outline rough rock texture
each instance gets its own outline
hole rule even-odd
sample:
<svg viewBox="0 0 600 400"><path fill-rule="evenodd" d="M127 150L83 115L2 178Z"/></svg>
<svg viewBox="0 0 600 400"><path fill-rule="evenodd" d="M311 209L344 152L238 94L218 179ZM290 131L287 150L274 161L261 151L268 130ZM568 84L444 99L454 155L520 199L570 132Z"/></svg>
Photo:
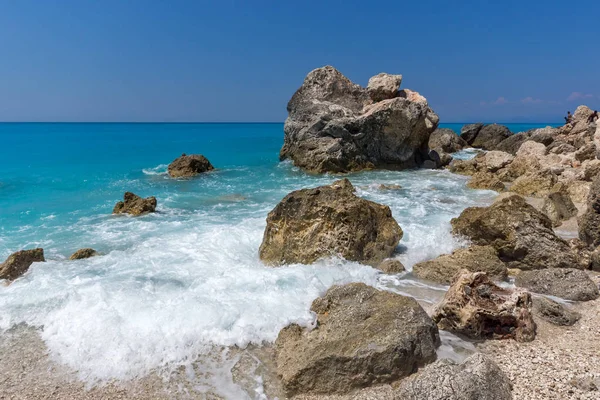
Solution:
<svg viewBox="0 0 600 400"><path fill-rule="evenodd" d="M439 118L429 107L425 98L417 93L406 90L398 91L397 97L373 103L368 90L353 83L333 67L327 66L310 71L303 84L292 97L287 107L289 115L284 126L284 144L280 153L280 159L291 159L296 166L311 172L345 172L377 167L386 168L400 168L417 166L427 159L427 146L430 134L436 129Z"/></svg>
<svg viewBox="0 0 600 400"><path fill-rule="evenodd" d="M559 182L545 198L541 210L549 217L553 224L553 226L559 226L564 221L576 216L578 211L572 200L568 193L567 187Z"/></svg>
<svg viewBox="0 0 600 400"><path fill-rule="evenodd" d="M587 200L587 208L584 214L580 216L578 220L579 232L579 238L584 242L591 246L596 247L600 245L600 175L592 182Z"/></svg>
<svg viewBox="0 0 600 400"><path fill-rule="evenodd" d="M526 196L543 196L549 194L558 181L557 176L550 170L546 169L523 175L516 179L509 190L516 193Z"/></svg>
<svg viewBox="0 0 600 400"><path fill-rule="evenodd" d="M83 248L78 250L70 256L69 260L76 260L89 258L97 255L98 254L95 249L89 248Z"/></svg>
<svg viewBox="0 0 600 400"><path fill-rule="evenodd" d="M393 75L385 73L381 73L370 78L367 87L367 91L371 99L376 102L397 97L402 81L402 75Z"/></svg>
<svg viewBox="0 0 600 400"><path fill-rule="evenodd" d="M317 327L310 331L293 324L281 330L275 343L277 370L288 396L300 393L345 393L357 388L374 384L393 381L413 373L418 368L436 359L435 349L440 343L437 327L417 302L412 298L384 291L379 291L360 282L341 286L334 286L322 297L313 302L311 309L317 316Z"/></svg>
<svg viewBox="0 0 600 400"><path fill-rule="evenodd" d="M487 150L495 150L500 143L507 138L513 134L509 130L506 126L495 124L490 125L486 125L481 128L473 141L470 143L473 147L480 148Z"/></svg>
<svg viewBox="0 0 600 400"><path fill-rule="evenodd" d="M471 207L464 210L458 218L452 219L453 233L466 236L474 243L480 245L492 245L497 251L499 256L510 268L531 269L556 268L577 268L579 265L568 243L556 235L552 228L552 223L547 216L530 205L521 197L517 195L512 195L494 203L488 207Z"/></svg>
<svg viewBox="0 0 600 400"><path fill-rule="evenodd" d="M449 360L440 360L427 366L416 374L402 380L396 393L397 400L512 400L512 387L508 378L501 370L489 357L477 353L467 358L461 365Z"/></svg>
<svg viewBox="0 0 600 400"><path fill-rule="evenodd" d="M295 191L287 195L268 215L266 228L260 250L260 258L268 264L275 265L290 263L311 263L320 258L339 255L349 260L362 262L376 266L386 258L391 256L403 234L401 228L393 218L389 207L359 198L354 193L354 188L348 179L335 181L332 185Z"/></svg>
<svg viewBox="0 0 600 400"><path fill-rule="evenodd" d="M131 192L125 192L124 197L124 201L119 201L115 206L113 210L113 214L118 214L127 213L136 216L147 213L155 212L157 204L156 198L152 196L145 199L138 196Z"/></svg>
<svg viewBox="0 0 600 400"><path fill-rule="evenodd" d="M497 145L496 149L515 155L516 155L523 143L527 141L532 141L540 143L546 146L550 145L554 142L555 138L558 133L558 128L546 127L544 128L540 128L518 133L510 136Z"/></svg>
<svg viewBox="0 0 600 400"><path fill-rule="evenodd" d="M586 203L589 195L590 194L591 184L590 182L578 181L571 181L567 183L567 190L572 200L577 203Z"/></svg>
<svg viewBox="0 0 600 400"><path fill-rule="evenodd" d="M531 140L526 140L520 147L516 154L518 156L523 156L527 157L531 156L539 159L541 157L547 155L547 149L545 145Z"/></svg>
<svg viewBox="0 0 600 400"><path fill-rule="evenodd" d="M377 268L383 272L389 274L396 274L405 271L405 267L404 266L399 260L393 259L387 259L385 260L379 264Z"/></svg>
<svg viewBox="0 0 600 400"><path fill-rule="evenodd" d="M486 170L490 172L495 172L506 166L511 163L515 159L512 155L502 151L493 150L485 153L483 157L482 162Z"/></svg>
<svg viewBox="0 0 600 400"><path fill-rule="evenodd" d="M172 177L176 178L183 177L191 177L214 169L214 168L208 159L202 155L195 154L191 155L183 154L168 165L168 174Z"/></svg>
<svg viewBox="0 0 600 400"><path fill-rule="evenodd" d="M508 275L507 269L505 265L498 257L494 248L490 246L475 246L463 249L459 249L448 255L441 255L435 259L419 263L413 266L413 274L418 277L424 279L439 283L450 284L455 276L464 269L473 272L486 272L491 279L498 280L505 280Z"/></svg>
<svg viewBox="0 0 600 400"><path fill-rule="evenodd" d="M536 293L550 295L576 301L587 301L596 299L600 296L599 292L598 285L591 280L586 272L578 269L556 268L552 269L529 271L524 271L518 274L515 279L515 285L526 288Z"/></svg>
<svg viewBox="0 0 600 400"><path fill-rule="evenodd" d="M8 257L4 263L0 264L0 279L13 280L24 274L34 262L43 262L45 261L43 248L37 248L30 250L23 250L15 252Z"/></svg>
<svg viewBox="0 0 600 400"><path fill-rule="evenodd" d="M478 172L473 175L471 179L467 184L468 187L474 189L487 189L496 191L501 192L505 190L506 188L504 184L497 176L492 173L486 172Z"/></svg>
<svg viewBox="0 0 600 400"><path fill-rule="evenodd" d="M431 135L429 139L428 146L431 149L438 150L439 148L442 152L449 153L453 153L459 151L468 146L466 142L451 129L445 128L437 128Z"/></svg>
<svg viewBox="0 0 600 400"><path fill-rule="evenodd" d="M541 318L555 325L562 326L572 326L581 318L581 314L568 308L564 305L544 297L541 296L533 298L533 308L534 316Z"/></svg>
<svg viewBox="0 0 600 400"><path fill-rule="evenodd" d="M470 124L464 125L461 129L460 137L466 142L470 145L471 145L484 125L484 124L480 123L476 123L474 124Z"/></svg>
<svg viewBox="0 0 600 400"><path fill-rule="evenodd" d="M599 245L591 254L591 256L590 269L594 271L600 272L600 247Z"/></svg>
<svg viewBox="0 0 600 400"><path fill-rule="evenodd" d="M535 330L536 326L530 311L532 304L531 297L528 292L520 290L507 290L496 285L482 272L471 273L466 270L456 276L450 288L441 303L436 306L432 317L440 329L460 334L476 339L502 339L511 338L521 342L532 341L535 337Z"/></svg>

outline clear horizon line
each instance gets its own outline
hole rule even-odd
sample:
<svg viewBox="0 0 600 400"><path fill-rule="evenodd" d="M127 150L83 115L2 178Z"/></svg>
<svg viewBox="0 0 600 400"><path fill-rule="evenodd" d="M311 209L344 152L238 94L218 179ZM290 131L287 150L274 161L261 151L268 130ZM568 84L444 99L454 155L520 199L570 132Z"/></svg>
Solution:
<svg viewBox="0 0 600 400"><path fill-rule="evenodd" d="M0 124L284 124L285 121L204 121L0 121ZM510 122L462 121L449 121L447 122L441 122L440 125L445 124L470 124L474 123L493 124L562 124L562 122L557 121L553 122L543 121L516 121Z"/></svg>

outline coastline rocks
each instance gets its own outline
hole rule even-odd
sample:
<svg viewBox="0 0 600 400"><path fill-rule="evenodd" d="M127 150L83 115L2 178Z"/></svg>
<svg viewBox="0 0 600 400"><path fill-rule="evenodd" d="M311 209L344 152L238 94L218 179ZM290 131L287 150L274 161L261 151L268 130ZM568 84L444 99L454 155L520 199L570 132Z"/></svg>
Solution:
<svg viewBox="0 0 600 400"><path fill-rule="evenodd" d="M565 186L565 185L558 183L545 198L541 209L550 219L555 227L560 225L564 221L576 216L578 211L570 197Z"/></svg>
<svg viewBox="0 0 600 400"><path fill-rule="evenodd" d="M581 318L581 314L575 311L570 310L566 306L545 297L540 296L538 297L534 297L533 302L533 306L534 316L538 317L558 326L572 326Z"/></svg>
<svg viewBox="0 0 600 400"><path fill-rule="evenodd" d="M477 172L472 176L471 180L467 183L467 187L474 189L482 189L493 190L499 192L503 192L506 188L503 182L493 174L488 172Z"/></svg>
<svg viewBox="0 0 600 400"><path fill-rule="evenodd" d="M597 284L589 278L586 272L578 269L555 268L551 269L528 271L524 271L518 274L515 279L515 285L519 287L523 287L536 293L554 296L569 300L578 301L587 301L597 299L600 295Z"/></svg>
<svg viewBox="0 0 600 400"><path fill-rule="evenodd" d="M390 99L397 97L402 81L402 75L393 75L385 73L381 73L374 76L369 79L367 87L367 92L369 96L375 103L383 100Z"/></svg>
<svg viewBox="0 0 600 400"><path fill-rule="evenodd" d="M378 269L387 274L395 274L400 273L405 271L405 267L404 266L399 260L393 259L387 259L383 261L377 266Z"/></svg>
<svg viewBox="0 0 600 400"><path fill-rule="evenodd" d="M30 250L24 250L18 251L12 254L6 259L4 263L0 264L0 279L4 279L12 281L24 274L34 262L43 262L45 261L43 248L37 248Z"/></svg>
<svg viewBox="0 0 600 400"><path fill-rule="evenodd" d="M269 213L262 243L259 250L261 260L270 265L278 265L292 263L300 263L309 264L321 258L338 255L348 260L361 262L375 266L385 259L391 256L403 235L402 230L392 216L390 208L358 197L354 194L354 188L347 178L335 182L331 185L291 192Z"/></svg>
<svg viewBox="0 0 600 400"><path fill-rule="evenodd" d="M464 125L461 129L460 137L466 142L470 145L472 144L479 132L482 128L485 125L481 123L473 123L475 124L470 124Z"/></svg>
<svg viewBox="0 0 600 400"><path fill-rule="evenodd" d="M118 214L127 213L135 216L142 215L142 214L155 212L157 204L157 201L155 197L142 198L138 196L131 192L125 192L124 197L124 201L117 202L113 210L113 214Z"/></svg>
<svg viewBox="0 0 600 400"><path fill-rule="evenodd" d="M512 386L509 379L499 367L488 357L480 353L475 353L459 364L447 359L439 360L427 366L416 374L402 380L396 392L395 398L399 400L512 400Z"/></svg>
<svg viewBox="0 0 600 400"><path fill-rule="evenodd" d="M494 150L485 153L483 157L482 161L486 170L490 172L496 172L509 164L514 160L514 156L502 151Z"/></svg>
<svg viewBox="0 0 600 400"><path fill-rule="evenodd" d="M495 150L498 145L504 140L512 135L509 129L505 126L496 124L486 125L481 128L475 137L475 139L470 143L472 147L479 148L486 150Z"/></svg>
<svg viewBox="0 0 600 400"><path fill-rule="evenodd" d="M492 283L484 272L471 273L464 270L462 274L457 275L441 303L434 310L433 319L438 325L439 329L445 330L475 339L514 339L520 342L532 341L535 337L536 326L530 311L532 304L530 293L522 290L507 290Z"/></svg>
<svg viewBox="0 0 600 400"><path fill-rule="evenodd" d="M168 165L168 173L172 178L191 177L214 169L214 168L207 158L202 155L187 155L184 153Z"/></svg>
<svg viewBox="0 0 600 400"><path fill-rule="evenodd" d="M293 324L281 330L275 342L275 353L277 369L287 395L292 396L299 393L345 393L357 388L380 383L390 382L409 375L436 358L436 349L440 344L438 330L432 320L413 298L379 290L361 283L331 287L324 296L315 300L310 309L316 313L317 323L315 329L309 330Z"/></svg>
<svg viewBox="0 0 600 400"><path fill-rule="evenodd" d="M83 248L78 250L69 257L69 260L75 260L84 259L96 256L98 254L94 249L90 248Z"/></svg>
<svg viewBox="0 0 600 400"><path fill-rule="evenodd" d="M464 210L460 216L451 220L454 234L466 236L475 244L482 245L490 245L495 248L500 259L506 263L509 268L532 269L557 268L569 268L578 266L577 260L566 241L558 237L552 229L552 223L547 216L530 205L521 196L511 195L496 202L488 207L471 207Z"/></svg>
<svg viewBox="0 0 600 400"><path fill-rule="evenodd" d="M434 150L439 151L446 153L453 153L459 151L468 146L466 142L451 129L445 128L437 128L431 135L429 139L428 146L429 148Z"/></svg>
<svg viewBox="0 0 600 400"><path fill-rule="evenodd" d="M526 196L541 196L549 194L558 181L557 176L550 170L546 169L523 175L517 178L510 187L509 191Z"/></svg>
<svg viewBox="0 0 600 400"><path fill-rule="evenodd" d="M591 246L596 247L600 245L600 175L591 183L589 194L587 200L587 208L584 214L580 216L578 220L579 230L579 238L584 242Z"/></svg>
<svg viewBox="0 0 600 400"><path fill-rule="evenodd" d="M289 115L284 126L284 144L280 152L280 160L291 159L295 165L309 172L318 173L330 172L339 173L379 167L384 168L406 168L421 165L427 158L427 145L430 135L437 127L439 118L429 107L425 98L417 93L407 90L396 91L396 83L400 83L397 77L385 74L372 78L371 89L365 89L353 83L333 67L327 66L311 71L289 102L287 108ZM371 95L377 99L391 96L395 90L395 97L373 102Z"/></svg>
<svg viewBox="0 0 600 400"><path fill-rule="evenodd" d="M448 255L441 255L435 259L419 263L413 266L413 274L422 279L444 284L450 284L455 276L464 269L470 272L485 272L491 278L495 280L505 280L508 275L507 269L503 262L499 259L494 248L490 246L475 246L467 248L459 249Z"/></svg>

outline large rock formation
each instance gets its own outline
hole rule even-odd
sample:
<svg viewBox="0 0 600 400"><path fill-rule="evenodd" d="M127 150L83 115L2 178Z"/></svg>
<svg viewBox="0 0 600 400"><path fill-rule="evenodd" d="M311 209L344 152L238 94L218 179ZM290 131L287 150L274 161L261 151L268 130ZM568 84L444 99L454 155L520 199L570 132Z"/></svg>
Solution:
<svg viewBox="0 0 600 400"><path fill-rule="evenodd" d="M476 148L481 148L487 150L495 150L498 145L504 140L512 135L511 131L505 126L496 124L486 125L481 128L474 139L470 144Z"/></svg>
<svg viewBox="0 0 600 400"><path fill-rule="evenodd" d="M168 167L168 174L172 177L176 178L183 177L190 177L213 170L214 168L208 159L202 155L197 154L191 155L186 155L185 153L170 163Z"/></svg>
<svg viewBox="0 0 600 400"><path fill-rule="evenodd" d="M429 140L428 144L429 148L434 150L439 151L446 153L453 153L459 151L468 146L466 142L451 129L445 128L438 128L431 134Z"/></svg>
<svg viewBox="0 0 600 400"><path fill-rule="evenodd" d="M131 192L125 192L124 197L124 201L117 202L113 210L113 214L118 214L127 213L135 216L142 215L142 214L155 212L157 204L157 201L155 197L142 198L138 196Z"/></svg>
<svg viewBox="0 0 600 400"><path fill-rule="evenodd" d="M460 137L466 142L470 145L471 145L484 125L484 124L480 123L476 123L474 124L470 124L464 125L461 129Z"/></svg>
<svg viewBox="0 0 600 400"><path fill-rule="evenodd" d="M578 269L556 268L552 269L529 271L524 271L518 274L515 279L515 285L519 287L523 287L533 292L543 294L550 295L574 301L587 301L596 299L600 296L598 287L596 283L590 279L586 272Z"/></svg>
<svg viewBox="0 0 600 400"><path fill-rule="evenodd" d="M495 149L515 155L516 155L523 143L527 141L532 141L540 143L546 146L548 146L552 144L558 132L558 128L554 128L547 126L549 127L533 129L528 131L515 134L508 137L497 145Z"/></svg>
<svg viewBox="0 0 600 400"><path fill-rule="evenodd" d="M281 330L275 343L277 371L289 397L299 393L345 393L357 388L379 383L390 382L415 372L417 368L435 360L437 347L440 343L437 328L431 319L413 298L378 290L361 283L355 283L342 286L335 286L328 290L324 297L316 299L310 309L317 314L317 323L315 329L309 330L293 324Z"/></svg>
<svg viewBox="0 0 600 400"><path fill-rule="evenodd" d="M280 153L280 159L291 159L296 166L311 172L345 172L377 167L386 168L415 167L428 158L427 144L430 135L437 127L439 118L429 107L425 98L417 93L407 90L398 90L401 79L396 75L380 74L372 78L367 89L352 82L333 67L327 66L311 71L289 102L287 108L289 114L284 127L284 144Z"/></svg>
<svg viewBox="0 0 600 400"><path fill-rule="evenodd" d="M476 339L503 339L510 338L523 342L534 340L536 327L530 311L532 304L530 293L525 291L504 289L492 283L484 272L471 273L466 271L456 276L452 285L441 302L434 311L433 318L441 329L460 334Z"/></svg>
<svg viewBox="0 0 600 400"><path fill-rule="evenodd" d="M22 250L14 253L9 256L4 263L0 264L0 279L13 280L24 274L34 262L43 262L45 261L43 248L37 248L30 250Z"/></svg>
<svg viewBox="0 0 600 400"><path fill-rule="evenodd" d="M69 260L76 260L90 258L95 256L98 254L95 249L89 248L83 248L78 250L70 256Z"/></svg>
<svg viewBox="0 0 600 400"><path fill-rule="evenodd" d="M596 177L591 186L587 200L587 208L584 214L578 219L579 229L579 238L589 245L596 247L600 245L600 175Z"/></svg>
<svg viewBox="0 0 600 400"><path fill-rule="evenodd" d="M268 264L277 265L291 263L311 263L322 257L341 256L349 260L361 262L376 266L385 259L391 256L403 235L401 228L393 218L390 208L358 197L354 194L354 188L348 179L335 181L332 185L295 191L289 194L269 213L262 243L260 247L260 258Z"/></svg>
<svg viewBox="0 0 600 400"><path fill-rule="evenodd" d="M416 374L402 380L396 392L395 398L399 400L512 400L512 386L509 379L497 365L488 357L480 353L476 353L467 358L463 363L457 364L450 360L440 360L427 366Z"/></svg>
<svg viewBox="0 0 600 400"><path fill-rule="evenodd" d="M499 256L509 267L522 269L565 268L578 268L579 264L568 243L556 235L553 230L552 223L547 216L530 205L521 197L517 195L511 195L487 207L471 207L464 210L459 217L452 219L453 233L466 236L478 245L492 245L497 251Z"/></svg>
<svg viewBox="0 0 600 400"><path fill-rule="evenodd" d="M459 249L449 255L441 255L435 259L419 263L413 266L413 274L417 277L439 283L450 284L455 276L464 269L473 272L486 272L491 279L502 280L506 279L508 274L507 269L503 262L499 259L494 248L490 246L475 246L463 249Z"/></svg>

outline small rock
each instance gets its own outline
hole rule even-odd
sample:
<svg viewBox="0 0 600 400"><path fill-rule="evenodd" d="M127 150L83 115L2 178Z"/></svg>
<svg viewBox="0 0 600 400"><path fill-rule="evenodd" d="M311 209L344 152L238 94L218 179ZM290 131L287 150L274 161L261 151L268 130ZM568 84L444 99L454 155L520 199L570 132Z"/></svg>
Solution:
<svg viewBox="0 0 600 400"><path fill-rule="evenodd" d="M445 128L437 128L431 135L429 139L428 145L429 149L440 150L445 153L453 153L461 150L468 145L466 142L451 129Z"/></svg>
<svg viewBox="0 0 600 400"><path fill-rule="evenodd" d="M383 272L387 274L395 274L400 273L405 271L405 267L404 266L399 260L393 259L387 259L383 261L382 261L377 268Z"/></svg>
<svg viewBox="0 0 600 400"><path fill-rule="evenodd" d="M533 310L535 315L555 325L562 326L572 326L581 318L581 314L575 311L570 310L565 306L547 298L539 296L540 297L534 297L533 302Z"/></svg>
<svg viewBox="0 0 600 400"><path fill-rule="evenodd" d="M486 172L478 172L473 175L471 179L467 184L468 187L474 189L484 189L493 190L499 192L503 192L506 188L504 184L494 174Z"/></svg>
<svg viewBox="0 0 600 400"><path fill-rule="evenodd" d="M115 206L113 210L113 214L117 214L126 213L136 216L141 215L147 213L152 213L156 211L157 201L155 197L142 198L138 196L131 192L126 192L124 195L124 201L119 201Z"/></svg>
<svg viewBox="0 0 600 400"><path fill-rule="evenodd" d="M214 168L208 159L202 155L194 154L196 155L189 155L183 154L168 165L168 173L172 178L190 177L213 170Z"/></svg>
<svg viewBox="0 0 600 400"><path fill-rule="evenodd" d="M94 249L90 248L84 248L78 250L70 256L69 260L76 260L89 258L97 255L98 254Z"/></svg>
<svg viewBox="0 0 600 400"><path fill-rule="evenodd" d="M393 75L385 73L381 73L374 76L369 79L367 87L367 91L372 100L376 102L397 97L402 80L402 75Z"/></svg>
<svg viewBox="0 0 600 400"><path fill-rule="evenodd" d="M576 216L578 211L568 193L566 186L559 183L552 190L549 194L545 196L543 205L542 206L542 211L549 217L553 224L553 226L559 226L564 221Z"/></svg>

